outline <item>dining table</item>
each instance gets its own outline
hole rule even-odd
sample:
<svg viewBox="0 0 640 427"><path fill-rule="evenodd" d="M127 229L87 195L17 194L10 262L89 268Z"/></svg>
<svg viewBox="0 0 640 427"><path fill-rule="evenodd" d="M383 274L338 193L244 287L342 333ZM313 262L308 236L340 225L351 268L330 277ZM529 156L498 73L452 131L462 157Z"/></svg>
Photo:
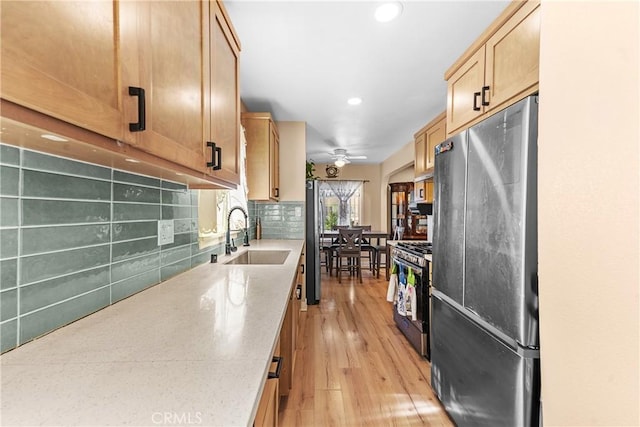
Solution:
<svg viewBox="0 0 640 427"><path fill-rule="evenodd" d="M321 242L321 247L325 247L327 252L327 268L330 274L333 268L334 251L339 246L337 242L339 234L339 230L326 230L321 232L320 236ZM375 230L362 230L362 238L370 243L367 244L377 248L380 244L380 239L389 239L389 234L387 231ZM386 254L388 260L388 249L385 250ZM351 228L355 229L360 228L356 226ZM375 238L375 243L371 240ZM374 255L370 254L371 258Z"/></svg>

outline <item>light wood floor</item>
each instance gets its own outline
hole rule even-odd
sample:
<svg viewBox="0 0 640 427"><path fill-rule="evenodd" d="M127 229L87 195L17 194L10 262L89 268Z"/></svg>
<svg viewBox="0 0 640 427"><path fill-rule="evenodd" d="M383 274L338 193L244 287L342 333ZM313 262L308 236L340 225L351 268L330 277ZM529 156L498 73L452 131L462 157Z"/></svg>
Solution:
<svg viewBox="0 0 640 427"><path fill-rule="evenodd" d="M386 300L387 280L373 278L370 272L363 270L363 283L344 275L341 283L322 272L322 297L319 305L309 306L307 312L301 313L300 334L298 340L298 349L292 389L289 396L280 400L280 426L454 426L430 388L430 364L416 352L393 323L390 304Z"/></svg>

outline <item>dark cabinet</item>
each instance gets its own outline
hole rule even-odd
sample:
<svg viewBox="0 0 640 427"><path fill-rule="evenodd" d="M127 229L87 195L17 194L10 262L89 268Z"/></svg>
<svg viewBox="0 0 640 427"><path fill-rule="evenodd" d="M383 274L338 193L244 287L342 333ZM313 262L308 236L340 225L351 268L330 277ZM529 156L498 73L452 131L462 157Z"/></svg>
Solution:
<svg viewBox="0 0 640 427"><path fill-rule="evenodd" d="M409 209L409 204L413 199L414 186L414 182L403 182L401 183L391 183L388 187L388 219L389 223L388 230L390 234L390 238L394 238L395 233L398 228L402 226L402 239L407 240L422 240L426 239L426 216L411 213Z"/></svg>

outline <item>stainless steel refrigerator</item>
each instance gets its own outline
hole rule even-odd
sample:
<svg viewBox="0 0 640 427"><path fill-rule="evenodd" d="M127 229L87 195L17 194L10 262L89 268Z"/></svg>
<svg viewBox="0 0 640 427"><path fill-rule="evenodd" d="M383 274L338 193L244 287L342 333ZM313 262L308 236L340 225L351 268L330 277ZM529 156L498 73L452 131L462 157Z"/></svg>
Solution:
<svg viewBox="0 0 640 427"><path fill-rule="evenodd" d="M537 258L537 96L530 96L436 146L434 180L435 188L434 215L432 319L431 329L431 358L432 387L450 415L458 426L537 426L540 421L540 369L538 323Z"/></svg>
<svg viewBox="0 0 640 427"><path fill-rule="evenodd" d="M320 300L320 237L323 225L323 217L322 204L319 195L319 183L313 179L306 181L306 201L305 224L305 266L306 270L305 279L306 294L307 304L318 304Z"/></svg>

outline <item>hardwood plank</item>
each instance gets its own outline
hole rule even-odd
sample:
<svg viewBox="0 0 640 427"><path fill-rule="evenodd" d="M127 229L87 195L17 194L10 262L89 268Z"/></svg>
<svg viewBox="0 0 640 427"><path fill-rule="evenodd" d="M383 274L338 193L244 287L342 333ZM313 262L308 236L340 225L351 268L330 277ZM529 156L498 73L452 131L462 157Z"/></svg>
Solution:
<svg viewBox="0 0 640 427"><path fill-rule="evenodd" d="M368 271L363 271L363 284L359 283L357 278L345 276L340 284L335 277L322 272L322 296L320 304L307 306L307 311L301 313L296 366L290 395L282 399L280 407L280 425L285 426L454 426L430 387L430 364L414 350L393 322L391 307L386 300L387 280L377 279Z"/></svg>

